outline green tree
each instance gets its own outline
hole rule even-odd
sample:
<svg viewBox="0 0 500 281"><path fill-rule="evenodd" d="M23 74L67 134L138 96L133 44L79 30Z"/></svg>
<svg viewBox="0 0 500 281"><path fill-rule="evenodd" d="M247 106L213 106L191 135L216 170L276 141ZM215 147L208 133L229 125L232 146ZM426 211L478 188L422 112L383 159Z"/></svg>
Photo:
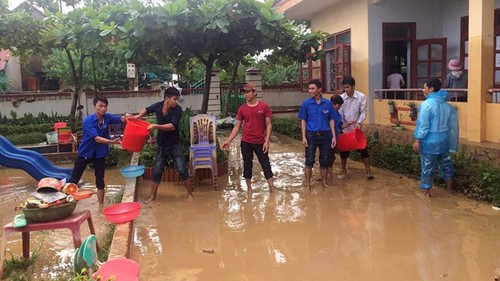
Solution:
<svg viewBox="0 0 500 281"><path fill-rule="evenodd" d="M273 0L263 3L253 0L209 0L203 1L173 0L159 6L146 6L138 1L134 0L130 3L132 10L126 11L130 21L140 19L131 24L127 22L116 27L121 33L120 37L130 43L130 50L138 60L147 60L152 58L173 60L176 66L186 64L194 58L201 62L205 67L205 87L201 109L201 113L206 113L208 108L208 98L211 81L211 74L216 61L221 65L229 65L238 66L246 55L253 56L266 49L271 49L282 55L292 56L305 60L306 54L311 52L311 48L319 49L319 42L323 37L323 33L299 33L294 22L284 18L283 14L277 14L271 8Z"/></svg>
<svg viewBox="0 0 500 281"><path fill-rule="evenodd" d="M22 63L28 62L32 55L40 51L40 37L38 33L41 20L34 17L30 14L30 10L25 8L26 6L21 7L13 11L9 11L7 0L0 0L0 49L9 49L13 56L20 57Z"/></svg>

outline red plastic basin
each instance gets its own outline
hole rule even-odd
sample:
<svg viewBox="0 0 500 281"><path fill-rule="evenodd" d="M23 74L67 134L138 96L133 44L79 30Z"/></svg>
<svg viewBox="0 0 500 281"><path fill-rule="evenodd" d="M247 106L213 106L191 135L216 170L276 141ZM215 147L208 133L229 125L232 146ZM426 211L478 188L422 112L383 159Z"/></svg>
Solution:
<svg viewBox="0 0 500 281"><path fill-rule="evenodd" d="M339 135L337 141L337 146L340 151L344 151L359 150L366 148L367 144L366 138L363 132L364 131L362 131L358 129L353 130L353 131Z"/></svg>
<svg viewBox="0 0 500 281"><path fill-rule="evenodd" d="M137 202L126 202L122 203L114 204L107 207L102 211L108 221L112 223L123 223L131 221L138 217L142 205Z"/></svg>

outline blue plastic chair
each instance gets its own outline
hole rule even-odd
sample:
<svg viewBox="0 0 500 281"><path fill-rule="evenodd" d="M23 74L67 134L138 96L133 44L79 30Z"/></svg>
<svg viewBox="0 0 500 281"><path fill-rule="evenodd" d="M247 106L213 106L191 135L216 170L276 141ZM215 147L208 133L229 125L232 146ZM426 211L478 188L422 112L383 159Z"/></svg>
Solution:
<svg viewBox="0 0 500 281"><path fill-rule="evenodd" d="M196 175L196 171L202 169L210 169L212 178L212 183L215 189L217 189L217 168L216 145L216 120L215 116L206 114L200 114L190 118L190 138L191 142L190 151L190 165L191 175L193 179L193 187L196 186L197 180Z"/></svg>

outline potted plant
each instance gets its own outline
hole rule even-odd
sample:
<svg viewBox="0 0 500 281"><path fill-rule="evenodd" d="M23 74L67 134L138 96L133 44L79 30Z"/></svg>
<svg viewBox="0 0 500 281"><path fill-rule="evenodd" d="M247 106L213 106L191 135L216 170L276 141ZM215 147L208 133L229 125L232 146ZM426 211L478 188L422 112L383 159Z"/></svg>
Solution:
<svg viewBox="0 0 500 281"><path fill-rule="evenodd" d="M417 110L415 102L410 102L407 104L409 108L409 116L413 122L414 121L417 119Z"/></svg>
<svg viewBox="0 0 500 281"><path fill-rule="evenodd" d="M394 100L388 100L388 102L387 102L389 106L389 112L390 114L394 114L396 110L395 104Z"/></svg>

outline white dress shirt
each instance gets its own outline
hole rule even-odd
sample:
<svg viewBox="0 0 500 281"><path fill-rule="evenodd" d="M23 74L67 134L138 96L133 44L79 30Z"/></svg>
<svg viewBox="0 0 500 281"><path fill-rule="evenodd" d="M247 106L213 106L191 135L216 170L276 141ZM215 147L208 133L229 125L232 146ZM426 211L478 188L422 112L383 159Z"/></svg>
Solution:
<svg viewBox="0 0 500 281"><path fill-rule="evenodd" d="M344 102L339 111L342 116L344 124L354 121L361 125L366 118L366 96L362 93L354 89L354 93L352 97L348 97L347 93L344 93L340 96L343 98ZM355 129L356 124L352 124L342 130L345 132L349 132Z"/></svg>

